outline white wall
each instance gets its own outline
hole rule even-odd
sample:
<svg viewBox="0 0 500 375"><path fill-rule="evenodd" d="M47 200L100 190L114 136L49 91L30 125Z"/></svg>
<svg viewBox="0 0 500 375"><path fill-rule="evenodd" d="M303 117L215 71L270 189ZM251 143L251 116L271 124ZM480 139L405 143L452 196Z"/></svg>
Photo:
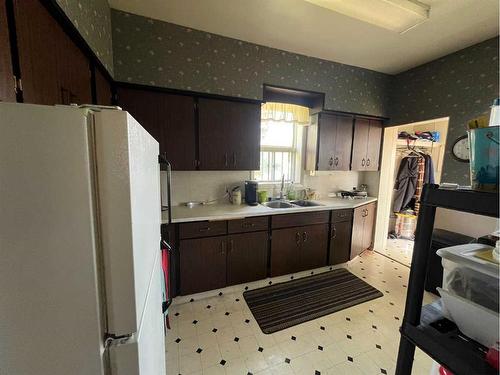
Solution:
<svg viewBox="0 0 500 375"><path fill-rule="evenodd" d="M456 211L442 208L437 208L434 227L451 231L471 236L476 238L493 232L499 229L499 219Z"/></svg>

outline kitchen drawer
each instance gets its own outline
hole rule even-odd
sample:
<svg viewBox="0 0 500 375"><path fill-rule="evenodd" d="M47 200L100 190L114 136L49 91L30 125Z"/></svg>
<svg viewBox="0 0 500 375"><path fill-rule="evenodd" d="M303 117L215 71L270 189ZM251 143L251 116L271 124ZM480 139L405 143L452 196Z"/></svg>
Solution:
<svg viewBox="0 0 500 375"><path fill-rule="evenodd" d="M341 209L339 210L333 210L332 213L332 222L338 222L351 220L353 216L353 210L351 209Z"/></svg>
<svg viewBox="0 0 500 375"><path fill-rule="evenodd" d="M223 235L227 233L227 221L215 221L211 222L207 221L198 222L184 223L179 224L179 235L180 239L195 238L215 236L219 235Z"/></svg>
<svg viewBox="0 0 500 375"><path fill-rule="evenodd" d="M316 224L320 224L329 223L329 218L330 214L329 211L317 211L313 212L309 212L289 214L274 215L271 219L273 229L280 228L284 228L296 226L302 226Z"/></svg>
<svg viewBox="0 0 500 375"><path fill-rule="evenodd" d="M232 234L233 233L239 233L259 231L267 231L268 227L268 216L261 216L259 217L251 217L242 219L230 220L228 222L228 233Z"/></svg>

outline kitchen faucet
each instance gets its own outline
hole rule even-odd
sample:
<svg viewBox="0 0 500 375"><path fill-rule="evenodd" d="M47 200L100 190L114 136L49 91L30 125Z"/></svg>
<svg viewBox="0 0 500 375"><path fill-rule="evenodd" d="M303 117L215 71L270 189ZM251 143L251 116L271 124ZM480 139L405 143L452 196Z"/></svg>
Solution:
<svg viewBox="0 0 500 375"><path fill-rule="evenodd" d="M281 181L281 186L280 190L279 199L282 200L284 199L284 195L283 190L284 192L284 186L285 176L283 173Z"/></svg>

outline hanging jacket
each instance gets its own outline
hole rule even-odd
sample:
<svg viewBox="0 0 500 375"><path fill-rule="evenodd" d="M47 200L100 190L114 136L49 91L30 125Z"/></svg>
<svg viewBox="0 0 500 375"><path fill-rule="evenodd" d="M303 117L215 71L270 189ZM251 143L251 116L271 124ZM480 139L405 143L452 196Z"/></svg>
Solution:
<svg viewBox="0 0 500 375"><path fill-rule="evenodd" d="M425 162L424 183L434 184L435 183L434 170L433 161L431 156L429 155L424 155Z"/></svg>
<svg viewBox="0 0 500 375"><path fill-rule="evenodd" d="M408 205L408 204L414 196L417 188L418 172L418 157L404 157L401 161L398 171L394 188L394 212L399 212Z"/></svg>

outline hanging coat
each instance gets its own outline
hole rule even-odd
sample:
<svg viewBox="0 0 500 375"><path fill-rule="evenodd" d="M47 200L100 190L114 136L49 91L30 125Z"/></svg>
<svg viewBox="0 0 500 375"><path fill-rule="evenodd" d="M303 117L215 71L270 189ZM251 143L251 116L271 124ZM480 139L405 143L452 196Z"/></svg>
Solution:
<svg viewBox="0 0 500 375"><path fill-rule="evenodd" d="M424 183L434 184L435 183L434 170L433 161L431 156L429 155L424 155L425 163Z"/></svg>
<svg viewBox="0 0 500 375"><path fill-rule="evenodd" d="M398 171L394 188L394 212L399 212L408 205L408 204L414 196L417 188L418 172L418 157L404 157L401 161Z"/></svg>

